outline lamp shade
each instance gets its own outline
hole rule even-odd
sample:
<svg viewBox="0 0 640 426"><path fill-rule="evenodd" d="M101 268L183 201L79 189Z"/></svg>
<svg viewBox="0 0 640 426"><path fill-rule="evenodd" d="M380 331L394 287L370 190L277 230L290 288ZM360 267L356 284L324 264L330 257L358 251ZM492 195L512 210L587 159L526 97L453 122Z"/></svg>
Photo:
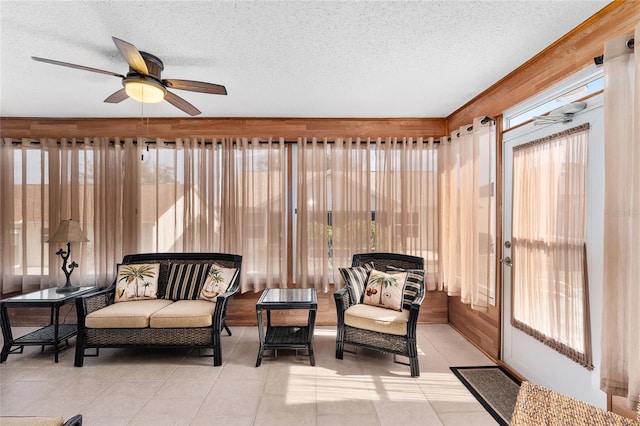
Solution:
<svg viewBox="0 0 640 426"><path fill-rule="evenodd" d="M68 219L70 220L62 220L59 225L53 236L49 238L48 242L53 243L84 242L88 242L89 241L81 229L80 222L74 220Z"/></svg>
<svg viewBox="0 0 640 426"><path fill-rule="evenodd" d="M128 78L123 81L126 94L131 98L143 103L158 103L163 101L167 90L160 84L150 79L132 78Z"/></svg>

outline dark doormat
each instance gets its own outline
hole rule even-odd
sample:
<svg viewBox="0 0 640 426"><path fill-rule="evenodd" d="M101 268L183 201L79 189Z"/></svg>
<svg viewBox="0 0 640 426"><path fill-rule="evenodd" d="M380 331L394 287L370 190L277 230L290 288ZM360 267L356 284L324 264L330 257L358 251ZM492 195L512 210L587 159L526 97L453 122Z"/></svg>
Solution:
<svg viewBox="0 0 640 426"><path fill-rule="evenodd" d="M467 388L482 405L494 418L498 423L504 426L508 426L511 420L511 416L514 409L521 382L499 366L478 366L476 367L450 367L453 373Z"/></svg>

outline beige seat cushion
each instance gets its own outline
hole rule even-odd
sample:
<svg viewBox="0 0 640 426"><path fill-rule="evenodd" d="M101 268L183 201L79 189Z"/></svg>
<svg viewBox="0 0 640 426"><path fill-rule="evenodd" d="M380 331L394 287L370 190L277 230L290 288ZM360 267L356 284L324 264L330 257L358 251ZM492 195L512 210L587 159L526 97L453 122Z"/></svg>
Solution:
<svg viewBox="0 0 640 426"><path fill-rule="evenodd" d="M154 299L150 300L139 300L115 303L86 315L85 325L89 328L144 328L149 327L149 319L153 313L173 303L171 300L159 299Z"/></svg>
<svg viewBox="0 0 640 426"><path fill-rule="evenodd" d="M409 310L399 311L373 306L362 304L357 304L348 308L345 312L345 324L352 327L390 334L403 336L407 334L407 324L409 316Z"/></svg>
<svg viewBox="0 0 640 426"><path fill-rule="evenodd" d="M64 417L28 417L8 416L6 417L0 417L0 425L5 426L62 426L64 423Z"/></svg>
<svg viewBox="0 0 640 426"><path fill-rule="evenodd" d="M151 316L150 323L150 328L170 328L183 327L187 328L194 327L210 327L212 324L212 317L217 303L204 300L179 300L166 307L157 311Z"/></svg>

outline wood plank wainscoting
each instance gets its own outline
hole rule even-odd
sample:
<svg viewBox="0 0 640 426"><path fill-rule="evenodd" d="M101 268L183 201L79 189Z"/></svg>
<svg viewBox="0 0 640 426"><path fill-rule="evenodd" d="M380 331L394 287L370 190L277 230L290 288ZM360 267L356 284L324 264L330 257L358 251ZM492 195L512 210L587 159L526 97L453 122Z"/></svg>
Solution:
<svg viewBox="0 0 640 426"><path fill-rule="evenodd" d="M257 317L255 307L257 301L262 292L249 292L242 294L238 293L230 300L227 309L227 323L230 327L237 326L257 326ZM448 323L447 304L448 295L444 292L428 292L421 309L418 323L439 323L444 324ZM17 308L8 310L11 326L22 326L27 327L48 325L50 319L48 310L33 308ZM316 324L323 326L336 326L336 310L332 292L318 292L318 306ZM275 322L286 325L303 324L307 319L307 311L272 311L272 316ZM70 304L62 307L60 311L61 322L70 323L76 323L75 306ZM11 295L2 295L3 299Z"/></svg>
<svg viewBox="0 0 640 426"><path fill-rule="evenodd" d="M255 305L261 293L248 292L243 294L235 295L228 305L227 323L242 326L257 326L257 319L255 309ZM448 323L447 303L448 297L445 292L428 292L420 311L418 323ZM316 320L316 325L331 326L336 325L336 310L332 292L318 292L318 308ZM307 311L272 311L273 319L283 324L300 324L307 320Z"/></svg>

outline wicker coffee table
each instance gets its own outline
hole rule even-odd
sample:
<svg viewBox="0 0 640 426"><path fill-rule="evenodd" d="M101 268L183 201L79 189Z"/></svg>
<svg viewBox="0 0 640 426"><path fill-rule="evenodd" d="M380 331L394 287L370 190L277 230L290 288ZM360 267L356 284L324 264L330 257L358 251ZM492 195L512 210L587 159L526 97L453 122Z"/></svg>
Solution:
<svg viewBox="0 0 640 426"><path fill-rule="evenodd" d="M315 289L266 289L258 300L256 307L260 345L256 363L256 367L260 366L266 350L273 350L276 357L278 349L307 349L311 366L315 365L313 346L313 336L315 320L317 309L317 297ZM308 320L306 325L294 326L273 325L271 321L271 310L308 310ZM267 322L265 331L263 321L263 310L266 311Z"/></svg>
<svg viewBox="0 0 640 426"><path fill-rule="evenodd" d="M42 346L43 351L45 346L53 346L55 363L58 363L58 354L61 348L60 344L65 342L65 347L70 337L77 335L77 324L60 324L59 319L60 308L67 303L74 303L77 297L95 291L97 287L81 287L76 291L64 293L57 293L55 288L51 288L0 300L0 315L4 344L0 356L0 363L5 362L9 354L22 353L25 346ZM18 338L13 338L8 312L8 307L37 307L50 309L50 324Z"/></svg>

